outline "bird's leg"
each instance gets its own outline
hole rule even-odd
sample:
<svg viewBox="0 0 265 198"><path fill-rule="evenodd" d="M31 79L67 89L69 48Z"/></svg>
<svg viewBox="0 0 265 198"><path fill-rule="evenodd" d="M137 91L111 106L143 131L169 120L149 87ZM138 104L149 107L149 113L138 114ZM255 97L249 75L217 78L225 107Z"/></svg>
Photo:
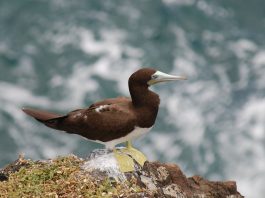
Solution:
<svg viewBox="0 0 265 198"><path fill-rule="evenodd" d="M131 141L127 141L126 144L127 149L132 149L133 148L132 143Z"/></svg>

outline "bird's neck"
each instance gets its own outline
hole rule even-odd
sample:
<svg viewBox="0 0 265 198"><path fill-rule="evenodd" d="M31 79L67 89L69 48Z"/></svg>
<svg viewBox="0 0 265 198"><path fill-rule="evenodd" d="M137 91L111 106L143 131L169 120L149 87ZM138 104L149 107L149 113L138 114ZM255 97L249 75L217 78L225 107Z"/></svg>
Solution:
<svg viewBox="0 0 265 198"><path fill-rule="evenodd" d="M132 103L135 108L135 113L137 114L139 127L148 128L154 125L157 115L159 107L160 100L158 95L148 89L148 86L141 86L133 84L134 85L129 85L129 88L132 100Z"/></svg>
<svg viewBox="0 0 265 198"><path fill-rule="evenodd" d="M132 100L133 105L136 107L140 108L141 107L146 107L152 109L154 110L152 111L158 111L160 100L158 94L155 93L149 90L147 84L146 86L135 84L129 83L129 89Z"/></svg>
<svg viewBox="0 0 265 198"><path fill-rule="evenodd" d="M154 125L158 111L160 101L159 96L155 93L149 90L147 84L146 86L144 85L133 83L129 81L129 88L132 100L132 103L135 108L135 113L137 114L138 122L139 127L148 128L149 128Z"/></svg>

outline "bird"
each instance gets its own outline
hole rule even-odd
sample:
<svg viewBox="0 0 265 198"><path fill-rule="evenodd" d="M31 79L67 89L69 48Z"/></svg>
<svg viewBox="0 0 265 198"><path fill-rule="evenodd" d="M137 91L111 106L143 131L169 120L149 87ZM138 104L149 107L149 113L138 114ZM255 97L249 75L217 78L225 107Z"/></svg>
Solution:
<svg viewBox="0 0 265 198"><path fill-rule="evenodd" d="M152 68L140 68L130 76L128 82L129 91L131 97L124 97L110 98L96 102L86 108L74 110L64 115L31 108L21 108L25 113L38 121L51 128L71 134L77 134L89 140L100 143L106 146L107 149L115 149L116 145L125 142L128 149L132 149L132 140L150 131L154 125L158 113L160 101L159 95L149 89L149 87L157 83L180 80L186 80L186 76L179 76L167 74Z"/></svg>

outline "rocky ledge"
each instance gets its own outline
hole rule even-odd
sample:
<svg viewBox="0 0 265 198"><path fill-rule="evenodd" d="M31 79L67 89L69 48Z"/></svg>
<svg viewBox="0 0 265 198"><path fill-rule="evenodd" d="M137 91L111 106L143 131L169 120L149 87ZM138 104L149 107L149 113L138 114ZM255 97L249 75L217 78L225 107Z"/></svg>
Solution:
<svg viewBox="0 0 265 198"><path fill-rule="evenodd" d="M236 182L232 181L221 182L217 181L209 181L199 176L195 176L187 178L176 164L172 164L156 162L146 162L143 167L136 167L135 171L123 174L118 177L113 176L113 172L111 173L100 168L91 168L91 164L87 164L91 159L85 160L70 154L70 156L60 157L52 160L38 161L25 160L21 155L19 159L3 168L0 173L0 197L90 197L129 197L133 198L142 197L156 197L160 198L165 197L192 198L238 198L243 197L237 190Z"/></svg>

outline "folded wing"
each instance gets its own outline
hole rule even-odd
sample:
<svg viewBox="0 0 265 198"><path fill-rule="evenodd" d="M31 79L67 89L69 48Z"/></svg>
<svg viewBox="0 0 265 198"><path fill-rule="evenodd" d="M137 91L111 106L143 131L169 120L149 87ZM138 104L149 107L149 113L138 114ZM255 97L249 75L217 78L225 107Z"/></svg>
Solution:
<svg viewBox="0 0 265 198"><path fill-rule="evenodd" d="M118 97L120 98L109 99L92 104L89 108L85 109L79 109L71 112L66 115L61 115L49 112L34 109L24 108L23 111L27 114L51 128L64 131L68 133L78 134L88 139L93 140L98 140L104 142L112 140L114 138L118 138L123 136L127 134L132 131L137 124L137 120L134 111L130 111L132 108L132 104L130 98Z"/></svg>

